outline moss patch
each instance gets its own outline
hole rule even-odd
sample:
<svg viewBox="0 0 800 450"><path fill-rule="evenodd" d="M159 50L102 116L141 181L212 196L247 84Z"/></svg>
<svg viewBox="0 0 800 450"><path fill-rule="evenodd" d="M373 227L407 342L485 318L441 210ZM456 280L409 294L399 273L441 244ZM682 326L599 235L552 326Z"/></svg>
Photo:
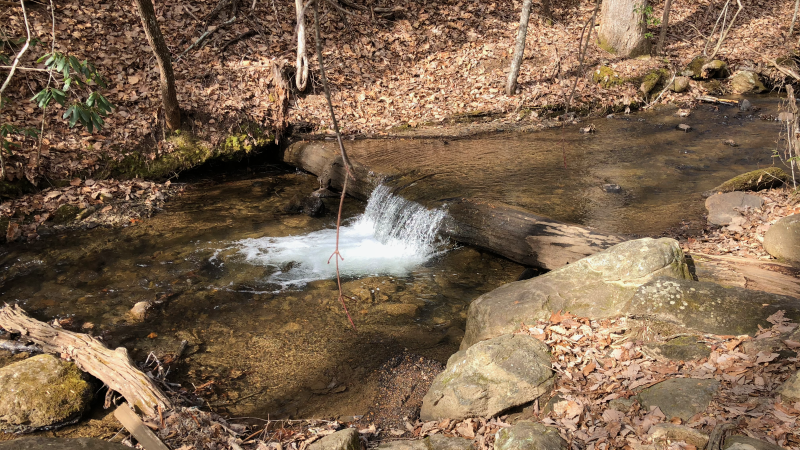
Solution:
<svg viewBox="0 0 800 450"><path fill-rule="evenodd" d="M59 207L55 212L53 216L53 221L57 224L65 224L75 219L80 209L76 206L66 204Z"/></svg>
<svg viewBox="0 0 800 450"><path fill-rule="evenodd" d="M603 88L607 89L614 86L623 84L622 78L614 72L614 70L607 66L599 66L594 72L592 78L594 82L600 84Z"/></svg>
<svg viewBox="0 0 800 450"><path fill-rule="evenodd" d="M640 90L645 96L658 91L661 91L668 80L670 73L667 69L660 68L662 69L656 69L646 74L642 79Z"/></svg>
<svg viewBox="0 0 800 450"><path fill-rule="evenodd" d="M744 191L755 191L777 187L787 182L790 178L788 174L779 167L770 167L768 168L755 170L735 177L723 183L712 190L713 193L723 192Z"/></svg>
<svg viewBox="0 0 800 450"><path fill-rule="evenodd" d="M698 79L702 78L702 67L706 64L707 60L704 56L698 56L691 61L687 67L684 74L693 78Z"/></svg>

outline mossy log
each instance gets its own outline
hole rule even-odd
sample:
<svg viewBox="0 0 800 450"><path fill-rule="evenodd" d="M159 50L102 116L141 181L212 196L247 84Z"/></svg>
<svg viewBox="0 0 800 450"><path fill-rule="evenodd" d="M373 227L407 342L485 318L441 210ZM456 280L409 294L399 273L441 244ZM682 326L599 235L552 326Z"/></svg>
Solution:
<svg viewBox="0 0 800 450"><path fill-rule="evenodd" d="M72 332L57 328L29 317L23 309L18 306L5 305L0 311L0 327L11 332L17 332L26 338L41 346L45 352L59 354L74 361L79 368L104 382L110 389L119 393L136 409L137 407L146 417L156 416L161 411L173 409L171 401L155 384L152 380L134 366L125 348L121 347L114 350L109 349L100 341L86 334Z"/></svg>

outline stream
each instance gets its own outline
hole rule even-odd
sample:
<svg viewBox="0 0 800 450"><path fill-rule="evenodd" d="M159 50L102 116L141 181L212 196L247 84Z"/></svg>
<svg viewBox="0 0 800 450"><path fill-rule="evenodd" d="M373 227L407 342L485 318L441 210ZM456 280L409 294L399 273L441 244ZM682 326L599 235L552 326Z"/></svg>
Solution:
<svg viewBox="0 0 800 450"><path fill-rule="evenodd" d="M676 117L674 109L591 120L597 133L580 134L577 125L525 134L506 134L466 140L351 141L351 157L386 173L414 173L419 176L396 196L379 187L367 204L347 198L340 237L342 280L357 333L352 330L338 300L333 262L326 264L334 249L337 198L325 199L327 211L320 219L283 212L294 197L303 197L319 187L315 176L281 166L260 166L235 180L210 179L194 182L160 214L139 224L121 229L96 229L49 237L35 243L10 245L0 250L0 286L3 302L17 302L39 320L68 319L76 330L90 331L113 347L126 346L136 361L176 352L182 340L190 342L184 357L168 378L191 391L206 384L199 392L206 405L223 414L265 418L334 417L366 415L376 388L375 368L404 350L443 362L459 347L469 303L479 295L516 279L525 268L500 257L442 240L438 233L449 198L470 197L500 201L560 220L591 226L608 232L655 235L689 222L702 223L704 191L737 174L771 164L780 124L730 107L702 105L687 118ZM776 97L750 99L761 114L778 115ZM156 307L141 321L128 313L139 301L155 301ZM610 193L601 189L604 183L620 184L622 193ZM689 123L694 129L686 134L674 129L678 123ZM0 366L14 361L8 352L0 351ZM723 144L722 139L734 139L736 147Z"/></svg>

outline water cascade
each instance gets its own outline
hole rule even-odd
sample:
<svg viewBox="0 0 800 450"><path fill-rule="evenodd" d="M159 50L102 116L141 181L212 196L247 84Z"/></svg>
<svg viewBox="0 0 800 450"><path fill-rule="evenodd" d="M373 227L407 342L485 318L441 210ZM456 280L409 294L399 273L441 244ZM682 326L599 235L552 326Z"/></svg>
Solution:
<svg viewBox="0 0 800 450"><path fill-rule="evenodd" d="M418 204L393 195L387 186L379 186L372 193L364 213L340 228L340 250L344 260L340 262L340 271L344 277L353 277L375 275L388 275L403 276L432 257L444 246L438 234L445 212L441 210L429 210ZM335 264L327 262L335 247L336 229L326 229L299 236L267 237L240 240L234 244L246 261L252 264L274 267L276 271L265 281L283 286L301 285L311 281L335 277Z"/></svg>

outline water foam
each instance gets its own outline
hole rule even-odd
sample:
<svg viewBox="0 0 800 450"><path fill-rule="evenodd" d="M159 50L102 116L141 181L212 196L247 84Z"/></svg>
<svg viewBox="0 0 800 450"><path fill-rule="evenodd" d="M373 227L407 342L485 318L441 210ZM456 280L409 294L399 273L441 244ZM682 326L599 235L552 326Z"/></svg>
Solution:
<svg viewBox="0 0 800 450"><path fill-rule="evenodd" d="M340 262L340 271L343 276L391 275L403 276L435 255L443 245L438 234L445 212L441 210L429 210L418 204L393 195L388 187L380 186L373 191L364 213L349 224L341 227L339 241L340 250L344 260ZM299 236L269 237L241 240L234 244L246 261L252 264L275 267L276 271L266 281L284 286L301 285L310 281L335 278L335 265L332 259L329 265L328 260L335 247L336 229L327 229Z"/></svg>

